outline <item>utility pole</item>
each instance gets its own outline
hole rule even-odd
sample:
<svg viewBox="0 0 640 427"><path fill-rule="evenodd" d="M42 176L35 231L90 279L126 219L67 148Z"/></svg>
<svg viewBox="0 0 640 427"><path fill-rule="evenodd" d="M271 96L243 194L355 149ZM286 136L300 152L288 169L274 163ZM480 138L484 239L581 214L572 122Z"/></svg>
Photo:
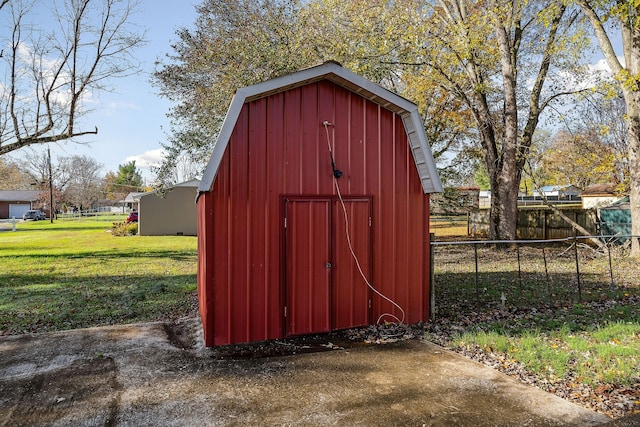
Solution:
<svg viewBox="0 0 640 427"><path fill-rule="evenodd" d="M53 198L52 177L52 170L51 161L50 148L48 148L48 164L49 180L50 212L50 221L53 225L53 218L55 213L54 211Z"/></svg>

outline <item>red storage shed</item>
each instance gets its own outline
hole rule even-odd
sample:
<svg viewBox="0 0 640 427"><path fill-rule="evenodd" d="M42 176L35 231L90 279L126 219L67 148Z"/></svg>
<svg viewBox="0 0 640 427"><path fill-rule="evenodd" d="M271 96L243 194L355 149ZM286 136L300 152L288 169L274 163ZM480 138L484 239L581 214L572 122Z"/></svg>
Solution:
<svg viewBox="0 0 640 427"><path fill-rule="evenodd" d="M415 323L429 319L429 194L442 188L416 105L331 62L238 90L233 99L200 185L198 199L198 293L206 346L277 339L301 334L318 333L371 324L381 320Z"/></svg>

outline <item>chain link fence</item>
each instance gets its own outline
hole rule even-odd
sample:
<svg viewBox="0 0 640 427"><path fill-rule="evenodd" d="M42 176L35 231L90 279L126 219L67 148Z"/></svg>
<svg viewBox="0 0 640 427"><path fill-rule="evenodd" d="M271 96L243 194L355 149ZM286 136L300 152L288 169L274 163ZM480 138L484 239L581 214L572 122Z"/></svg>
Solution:
<svg viewBox="0 0 640 427"><path fill-rule="evenodd" d="M432 277L432 316L446 316L485 309L558 305L563 305L598 300L615 299L625 295L640 293L640 266L635 259L628 257L629 244L619 245L619 236L582 236L578 237L548 240L486 241L431 241ZM588 241L595 237L604 243L603 247L597 247Z"/></svg>

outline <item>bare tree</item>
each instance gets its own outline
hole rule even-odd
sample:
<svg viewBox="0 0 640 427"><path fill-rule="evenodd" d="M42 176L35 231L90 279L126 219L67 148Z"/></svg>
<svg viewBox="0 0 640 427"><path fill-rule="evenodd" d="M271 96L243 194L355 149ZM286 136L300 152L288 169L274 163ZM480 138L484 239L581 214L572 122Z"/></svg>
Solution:
<svg viewBox="0 0 640 427"><path fill-rule="evenodd" d="M22 170L19 165L12 161L0 158L0 190L32 190L31 185L32 181L31 177Z"/></svg>
<svg viewBox="0 0 640 427"><path fill-rule="evenodd" d="M58 178L62 178L66 181L62 193L62 199L66 204L85 209L90 208L98 202L100 198L102 187L102 178L101 171L104 166L91 157L75 155L74 156L61 158L59 161L59 169Z"/></svg>
<svg viewBox="0 0 640 427"><path fill-rule="evenodd" d="M44 186L47 181L48 183L48 157L46 152L37 152L34 150L28 150L18 163L23 172L29 176L32 185L37 187ZM57 173L58 168L55 165L52 170ZM55 176L54 181L59 182Z"/></svg>
<svg viewBox="0 0 640 427"><path fill-rule="evenodd" d="M129 21L137 6L137 0L19 0L8 2L3 0L0 4L0 24L3 29L0 33L0 45L6 46L0 56L0 99L0 155L31 145L67 140L98 132L97 126L90 129L81 127L77 120L87 111L86 100L96 91L109 89L109 79L130 75L137 67L133 50L144 42L143 37Z"/></svg>

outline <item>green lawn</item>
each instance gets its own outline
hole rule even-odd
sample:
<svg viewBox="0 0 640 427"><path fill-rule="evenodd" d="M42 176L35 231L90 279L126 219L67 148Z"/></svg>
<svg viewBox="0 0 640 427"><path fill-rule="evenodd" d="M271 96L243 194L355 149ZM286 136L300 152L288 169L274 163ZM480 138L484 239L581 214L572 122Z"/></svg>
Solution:
<svg viewBox="0 0 640 427"><path fill-rule="evenodd" d="M112 221L82 220L59 221L18 222L16 232L0 230L0 334L11 334L57 330L129 322L147 321L179 317L192 310L196 286L196 271L197 263L196 238L188 236L143 236L113 237L110 232ZM2 230L12 230L5 224Z"/></svg>
<svg viewBox="0 0 640 427"><path fill-rule="evenodd" d="M570 379L594 386L605 384L626 387L638 387L640 367L640 325L635 317L631 320L603 321L593 320L591 325L578 326L569 321L556 328L548 328L545 324L547 313L542 313L534 321L528 320L529 328L525 330L517 327L519 319L512 319L508 322L498 322L477 324L474 330L455 336L451 343L452 347L477 346L483 350L501 354L515 362L522 363L527 369L552 386L556 382ZM566 310L555 314L568 318L577 317Z"/></svg>

